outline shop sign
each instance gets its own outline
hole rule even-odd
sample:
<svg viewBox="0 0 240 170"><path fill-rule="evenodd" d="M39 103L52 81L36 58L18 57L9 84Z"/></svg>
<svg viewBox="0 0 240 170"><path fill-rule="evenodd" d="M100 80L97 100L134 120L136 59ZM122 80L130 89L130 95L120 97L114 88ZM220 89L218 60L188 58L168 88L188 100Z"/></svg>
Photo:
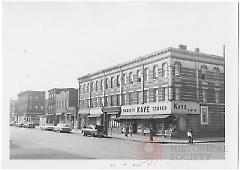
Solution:
<svg viewBox="0 0 240 170"><path fill-rule="evenodd" d="M189 114L200 114L200 107L199 103L193 102L187 102L179 101L177 102L172 102L171 104L172 106L171 113Z"/></svg>
<svg viewBox="0 0 240 170"><path fill-rule="evenodd" d="M148 114L169 114L170 112L171 107L171 103L169 102L161 102L157 103L153 103L138 105L134 105L122 106L121 111L121 115L131 115Z"/></svg>

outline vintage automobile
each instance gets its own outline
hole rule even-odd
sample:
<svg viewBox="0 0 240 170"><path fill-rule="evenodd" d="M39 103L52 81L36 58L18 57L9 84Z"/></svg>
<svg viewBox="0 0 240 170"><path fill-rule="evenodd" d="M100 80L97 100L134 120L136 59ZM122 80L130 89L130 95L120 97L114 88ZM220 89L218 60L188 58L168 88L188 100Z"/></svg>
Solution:
<svg viewBox="0 0 240 170"><path fill-rule="evenodd" d="M55 132L65 132L67 133L71 132L71 129L68 124L64 124L58 123L60 124L56 124L58 125L53 127Z"/></svg>
<svg viewBox="0 0 240 170"><path fill-rule="evenodd" d="M89 136L100 137L104 137L105 135L104 130L104 126L100 125L88 125L82 128L82 135L85 136Z"/></svg>
<svg viewBox="0 0 240 170"><path fill-rule="evenodd" d="M143 134L145 135L146 134L150 134L150 129L148 128L144 128ZM141 130L141 128L138 128L137 131L137 133L142 133Z"/></svg>
<svg viewBox="0 0 240 170"><path fill-rule="evenodd" d="M47 124L43 126L40 126L41 131L42 130L49 131L53 131L54 130L54 126L50 124L51 125L47 125Z"/></svg>
<svg viewBox="0 0 240 170"><path fill-rule="evenodd" d="M16 126L19 127L23 127L24 124L22 123L16 123Z"/></svg>
<svg viewBox="0 0 240 170"><path fill-rule="evenodd" d="M10 126L16 126L16 122L15 121L11 121L10 124Z"/></svg>
<svg viewBox="0 0 240 170"><path fill-rule="evenodd" d="M24 126L22 127L27 128L35 128L36 126L36 124L28 122L22 125Z"/></svg>

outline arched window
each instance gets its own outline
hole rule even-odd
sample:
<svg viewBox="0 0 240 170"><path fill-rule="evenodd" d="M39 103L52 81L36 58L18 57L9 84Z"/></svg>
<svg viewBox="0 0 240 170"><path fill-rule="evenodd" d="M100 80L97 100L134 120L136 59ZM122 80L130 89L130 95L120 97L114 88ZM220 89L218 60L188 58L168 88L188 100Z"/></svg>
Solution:
<svg viewBox="0 0 240 170"><path fill-rule="evenodd" d="M87 94L89 91L89 82L87 85Z"/></svg>
<svg viewBox="0 0 240 170"><path fill-rule="evenodd" d="M157 79L158 75L158 69L157 65L154 65L153 70L153 79Z"/></svg>
<svg viewBox="0 0 240 170"><path fill-rule="evenodd" d="M215 67L214 70L215 79L218 80L220 79L220 71L218 67Z"/></svg>
<svg viewBox="0 0 240 170"><path fill-rule="evenodd" d="M126 83L127 78L126 80L126 74L123 74L123 84L127 84Z"/></svg>
<svg viewBox="0 0 240 170"><path fill-rule="evenodd" d="M100 83L100 89L103 90L103 80L101 80Z"/></svg>
<svg viewBox="0 0 240 170"><path fill-rule="evenodd" d="M83 91L85 94L85 83L83 86Z"/></svg>
<svg viewBox="0 0 240 170"><path fill-rule="evenodd" d="M149 72L148 68L145 68L144 71L144 77L145 81L149 81Z"/></svg>
<svg viewBox="0 0 240 170"><path fill-rule="evenodd" d="M118 74L117 76L117 87L121 86L120 85L120 78Z"/></svg>
<svg viewBox="0 0 240 170"><path fill-rule="evenodd" d="M168 68L167 63L163 63L162 66L162 75L163 77L167 77L167 70Z"/></svg>
<svg viewBox="0 0 240 170"><path fill-rule="evenodd" d="M174 74L175 76L180 75L181 65L181 63L179 62L175 62L174 65Z"/></svg>
<svg viewBox="0 0 240 170"><path fill-rule="evenodd" d="M137 72L137 82L141 82L141 73L139 69Z"/></svg>
<svg viewBox="0 0 240 170"><path fill-rule="evenodd" d="M112 89L113 87L114 77L111 77L111 82L110 85Z"/></svg>
<svg viewBox="0 0 240 170"><path fill-rule="evenodd" d="M96 81L95 85L95 89L97 92L98 88L98 81Z"/></svg>
<svg viewBox="0 0 240 170"><path fill-rule="evenodd" d="M108 78L106 78L105 81L105 89L108 89Z"/></svg>
<svg viewBox="0 0 240 170"><path fill-rule="evenodd" d="M132 84L133 84L133 73L131 71L129 74L129 83Z"/></svg>
<svg viewBox="0 0 240 170"><path fill-rule="evenodd" d="M207 69L206 65L203 65L201 68L201 77L204 81L207 77Z"/></svg>

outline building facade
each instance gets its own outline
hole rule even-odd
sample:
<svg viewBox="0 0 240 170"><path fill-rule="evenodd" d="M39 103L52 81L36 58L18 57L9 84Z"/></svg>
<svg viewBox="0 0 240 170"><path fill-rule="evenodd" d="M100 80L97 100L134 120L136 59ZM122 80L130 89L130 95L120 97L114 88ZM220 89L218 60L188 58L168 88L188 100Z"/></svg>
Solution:
<svg viewBox="0 0 240 170"><path fill-rule="evenodd" d="M133 124L134 132L143 133L152 126L155 135L162 134L167 130L175 131L180 136L186 136L186 131L192 127L195 136L225 136L225 81L224 66L225 62L222 56L201 53L197 47L194 51L187 50L187 46L181 44L178 48L169 48L159 51L150 54L125 63L102 70L95 73L84 76L78 78L79 86L79 106L80 124L89 124L91 117L95 117L101 119L101 124L112 128L121 126L125 124Z"/></svg>
<svg viewBox="0 0 240 170"><path fill-rule="evenodd" d="M29 122L38 124L39 123L39 119L41 115L44 115L45 111L45 92L43 91L25 91L18 94L18 98L16 104L16 110L17 114L15 116L15 120L16 118L17 122L25 123Z"/></svg>
<svg viewBox="0 0 240 170"><path fill-rule="evenodd" d="M17 110L16 106L17 100L11 99L10 100L10 121L17 121L15 118L16 113L17 115Z"/></svg>
<svg viewBox="0 0 240 170"><path fill-rule="evenodd" d="M57 125L59 123L65 123L69 124L73 129L74 123L74 119L78 103L78 98L77 100L78 94L78 89L72 88L55 88L48 91L49 92L48 105L48 114L45 116L48 118L48 122L51 122L50 120L52 120L53 125Z"/></svg>

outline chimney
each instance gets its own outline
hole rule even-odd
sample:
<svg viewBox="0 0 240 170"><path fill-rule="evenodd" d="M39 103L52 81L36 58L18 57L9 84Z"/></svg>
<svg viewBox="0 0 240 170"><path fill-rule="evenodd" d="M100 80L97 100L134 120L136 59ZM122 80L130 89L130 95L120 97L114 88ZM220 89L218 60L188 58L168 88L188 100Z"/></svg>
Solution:
<svg viewBox="0 0 240 170"><path fill-rule="evenodd" d="M199 48L195 48L195 52L199 53L200 48L199 50Z"/></svg>
<svg viewBox="0 0 240 170"><path fill-rule="evenodd" d="M187 46L185 45L181 45L183 44L179 45L179 49L187 50Z"/></svg>

